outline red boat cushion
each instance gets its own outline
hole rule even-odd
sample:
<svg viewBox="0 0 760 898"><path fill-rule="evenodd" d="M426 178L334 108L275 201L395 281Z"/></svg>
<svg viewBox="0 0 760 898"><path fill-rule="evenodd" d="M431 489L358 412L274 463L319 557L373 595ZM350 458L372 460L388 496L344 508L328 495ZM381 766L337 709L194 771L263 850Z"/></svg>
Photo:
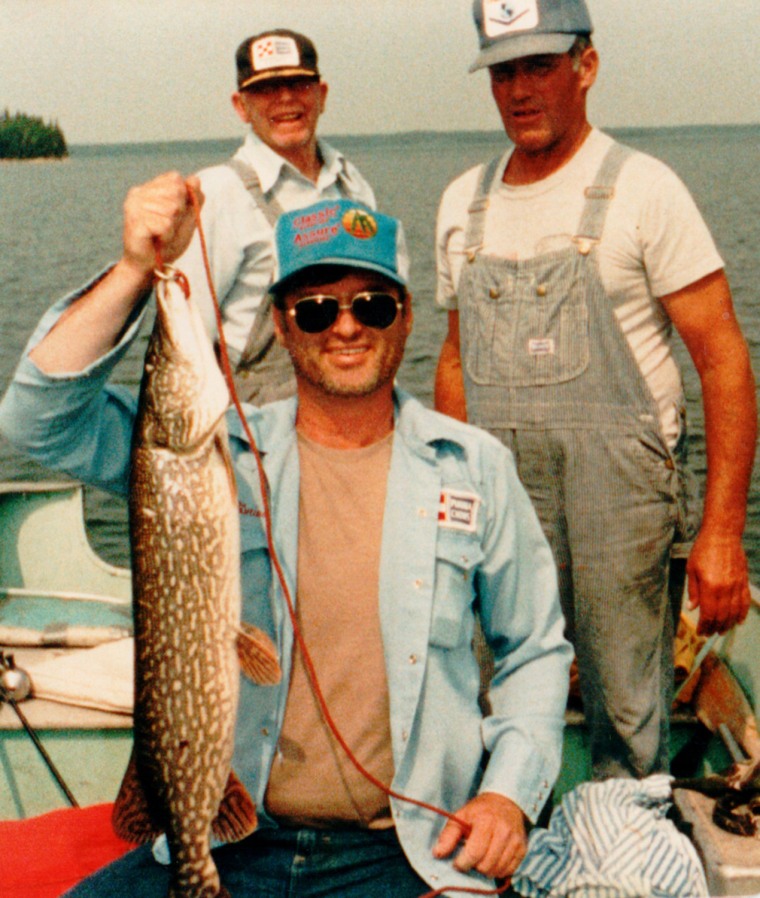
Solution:
<svg viewBox="0 0 760 898"><path fill-rule="evenodd" d="M0 894L22 898L57 898L91 873L121 856L135 846L115 836L111 823L112 803L55 811L37 817L18 821L0 821L0 868L1 873Z"/></svg>

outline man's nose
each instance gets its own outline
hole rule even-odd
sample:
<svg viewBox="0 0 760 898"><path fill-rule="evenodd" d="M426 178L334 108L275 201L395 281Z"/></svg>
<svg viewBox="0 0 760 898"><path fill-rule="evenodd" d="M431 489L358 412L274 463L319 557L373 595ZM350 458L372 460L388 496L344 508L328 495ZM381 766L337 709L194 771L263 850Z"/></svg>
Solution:
<svg viewBox="0 0 760 898"><path fill-rule="evenodd" d="M352 336L363 327L357 320L353 314L350 306L340 306L336 320L333 325L333 330L337 333L344 337Z"/></svg>

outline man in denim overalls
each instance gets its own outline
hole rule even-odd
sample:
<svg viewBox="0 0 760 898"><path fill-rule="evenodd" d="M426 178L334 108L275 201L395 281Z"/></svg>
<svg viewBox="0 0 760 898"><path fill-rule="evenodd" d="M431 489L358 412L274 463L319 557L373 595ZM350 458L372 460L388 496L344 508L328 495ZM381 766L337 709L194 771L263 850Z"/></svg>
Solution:
<svg viewBox="0 0 760 898"><path fill-rule="evenodd" d="M437 232L438 302L449 310L449 331L441 352L436 380L436 406L444 412L487 428L511 448L555 555L569 634L576 648L584 708L589 724L595 777L643 775L668 770L669 710L672 698L672 641L681 596L670 587L672 544L691 540L681 378L670 347L673 325L684 340L701 379L709 470L702 521L687 564L690 603L698 608L701 633L724 632L745 618L750 600L746 558L741 543L756 435L755 390L747 348L734 314L722 260L688 192L672 172L656 160L622 146L588 124L585 98L597 75L598 56L590 41L592 26L584 0L474 0L474 12L481 52L471 70L488 67L492 94L514 149L453 181L442 198Z"/></svg>

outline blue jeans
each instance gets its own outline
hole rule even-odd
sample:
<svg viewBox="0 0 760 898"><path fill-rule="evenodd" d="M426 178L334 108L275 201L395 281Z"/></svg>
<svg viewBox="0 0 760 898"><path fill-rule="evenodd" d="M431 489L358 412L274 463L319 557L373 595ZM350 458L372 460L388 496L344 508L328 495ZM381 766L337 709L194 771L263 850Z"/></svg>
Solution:
<svg viewBox="0 0 760 898"><path fill-rule="evenodd" d="M419 898L431 889L411 868L392 829L383 831L345 830L280 829L262 831L240 842L215 849L213 854L221 879L231 898L325 898L330 895L343 898ZM66 894L65 898L112 898L124 895L130 898L160 898L168 893L169 869L154 861L150 846L142 846L94 874Z"/></svg>

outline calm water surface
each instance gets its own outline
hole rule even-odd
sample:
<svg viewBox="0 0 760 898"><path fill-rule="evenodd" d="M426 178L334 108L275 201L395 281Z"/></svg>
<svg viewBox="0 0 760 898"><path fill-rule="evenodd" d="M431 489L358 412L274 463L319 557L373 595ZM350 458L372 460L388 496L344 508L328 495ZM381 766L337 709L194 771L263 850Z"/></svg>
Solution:
<svg viewBox="0 0 760 898"><path fill-rule="evenodd" d="M0 276L2 311L0 318L0 388L5 387L28 336L45 308L66 291L77 287L120 253L121 204L128 187L172 168L187 174L225 159L235 150L237 140L164 144L74 148L70 161L0 164ZM441 193L450 180L465 169L502 151L504 144L500 133L418 133L387 136L339 137L331 141L348 154L374 186L380 208L403 219L410 246L416 324L399 377L401 384L430 405L436 357L446 329L446 314L434 306L434 220ZM690 188L711 229L726 263L738 312L750 345L756 371L760 371L760 321L756 285L760 276L760 155L760 126L688 128L615 132L623 141L660 158L672 166ZM87 496L88 527L94 547L108 560L124 565L128 558L124 505L93 490ZM696 472L704 476L704 437L698 383L687 356L682 351L689 408L691 461ZM754 581L760 581L760 472L756 472L751 493L746 542ZM18 454L0 438L0 479L43 479L51 474ZM137 386L147 336L145 332L118 373L120 381Z"/></svg>

